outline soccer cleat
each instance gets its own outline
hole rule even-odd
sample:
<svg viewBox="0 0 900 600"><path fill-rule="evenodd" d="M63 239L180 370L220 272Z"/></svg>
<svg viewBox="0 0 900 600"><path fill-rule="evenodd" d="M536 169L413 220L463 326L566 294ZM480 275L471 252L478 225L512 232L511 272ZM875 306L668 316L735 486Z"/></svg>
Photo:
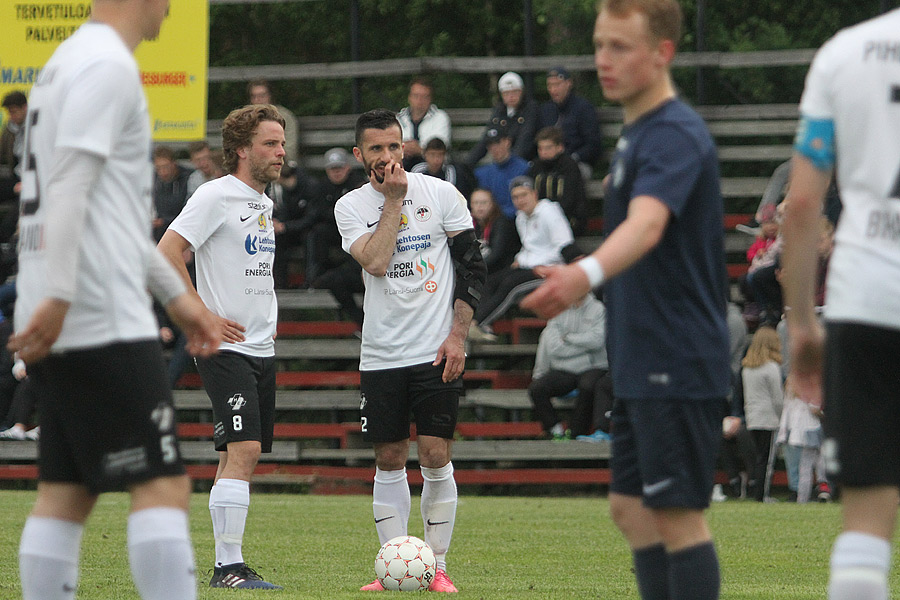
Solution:
<svg viewBox="0 0 900 600"><path fill-rule="evenodd" d="M17 427L14 426L0 432L0 439L7 440L23 441L27 439L25 431Z"/></svg>
<svg viewBox="0 0 900 600"><path fill-rule="evenodd" d="M372 583L365 585L360 588L360 591L386 591L381 582L377 579L372 582Z"/></svg>
<svg viewBox="0 0 900 600"><path fill-rule="evenodd" d="M449 578L444 570L437 570L434 578L427 591L454 593L458 592L458 590Z"/></svg>
<svg viewBox="0 0 900 600"><path fill-rule="evenodd" d="M828 483L823 481L817 485L817 501L821 503L826 503L831 502L832 498L831 489Z"/></svg>
<svg viewBox="0 0 900 600"><path fill-rule="evenodd" d="M209 585L214 588L249 589L258 589L279 590L283 589L283 587L264 581L259 574L245 563L237 563L229 565L216 566Z"/></svg>
<svg viewBox="0 0 900 600"><path fill-rule="evenodd" d="M588 435L580 435L576 437L576 440L581 441L594 443L607 442L611 441L611 436L599 429Z"/></svg>
<svg viewBox="0 0 900 600"><path fill-rule="evenodd" d="M40 428L39 426L30 430L25 433L25 439L30 440L38 441L40 436Z"/></svg>

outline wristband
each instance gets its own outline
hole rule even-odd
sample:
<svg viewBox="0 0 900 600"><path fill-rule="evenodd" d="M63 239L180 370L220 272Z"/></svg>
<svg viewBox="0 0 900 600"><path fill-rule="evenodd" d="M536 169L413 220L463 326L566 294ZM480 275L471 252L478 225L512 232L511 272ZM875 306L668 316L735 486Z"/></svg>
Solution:
<svg viewBox="0 0 900 600"><path fill-rule="evenodd" d="M587 276L592 289L601 285L604 281L604 273L602 267L595 257L591 256L588 256L576 262L575 264L582 269Z"/></svg>

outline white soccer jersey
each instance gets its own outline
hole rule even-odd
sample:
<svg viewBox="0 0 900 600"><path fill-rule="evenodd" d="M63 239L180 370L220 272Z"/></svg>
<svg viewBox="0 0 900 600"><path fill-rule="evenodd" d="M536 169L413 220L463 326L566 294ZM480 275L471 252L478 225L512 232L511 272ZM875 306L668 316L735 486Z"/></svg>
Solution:
<svg viewBox="0 0 900 600"><path fill-rule="evenodd" d="M816 56L809 72L800 106L801 115L814 119L828 119L834 121L837 155L837 175L843 208L835 239L836 245L829 267L825 315L828 320L861 322L900 329L900 10L895 10L880 17L842 31L823 46Z"/></svg>
<svg viewBox="0 0 900 600"><path fill-rule="evenodd" d="M43 235L48 212L65 211L67 207L53 205L46 195L50 169L55 163L58 148L83 150L106 159L98 181L89 193L84 228L78 247L70 250L79 253L75 294L57 342L51 347L54 352L105 345L114 342L157 338L158 332L147 287L149 253L155 251L150 237L152 168L150 158L151 136L147 106L135 60L124 42L110 26L97 23L87 23L60 45L43 69L30 95L26 131L28 160L23 171L22 208L15 322L20 331L29 321L37 304L47 295L49 285Z"/></svg>
<svg viewBox="0 0 900 600"><path fill-rule="evenodd" d="M402 367L434 361L439 348L449 333L452 325L455 276L446 233L473 228L472 219L463 196L450 183L425 175L407 173L408 189L401 213L401 222L395 250L384 277L376 277L363 270L365 287L363 328L360 370L377 370ZM384 196L368 184L341 197L335 207L335 215L345 251L364 234L374 232L383 210Z"/></svg>
<svg viewBox="0 0 900 600"><path fill-rule="evenodd" d="M169 228L189 242L196 252L197 291L208 308L216 314L237 322L245 327L245 341L238 344L223 342L219 348L257 357L274 356L274 337L277 319L277 308L272 271L275 248L275 240L272 218L273 201L264 194L259 193L232 175L228 175L201 185L194 193Z"/></svg>

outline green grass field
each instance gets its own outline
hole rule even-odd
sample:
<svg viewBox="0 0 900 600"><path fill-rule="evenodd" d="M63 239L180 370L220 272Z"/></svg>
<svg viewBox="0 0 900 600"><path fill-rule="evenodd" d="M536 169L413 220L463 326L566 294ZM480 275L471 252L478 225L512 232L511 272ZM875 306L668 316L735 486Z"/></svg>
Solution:
<svg viewBox="0 0 900 600"><path fill-rule="evenodd" d="M462 496L448 569L463 598L500 600L508 598L585 598L638 599L628 551L608 515L606 499L588 498ZM273 595L283 599L306 598L366 598L357 588L373 578L373 560L378 547L368 496L317 496L286 494L254 494L244 544L244 557L269 580L284 586L285 592L234 592L204 587L214 558L206 495L195 494L192 499L191 527L198 568L201 599ZM829 549L839 527L839 505L763 504L731 501L713 506L708 516L716 537L723 575L723 599L824 599ZM83 544L79 600L137 599L129 574L125 537L127 496L118 494L102 496L88 525ZM16 555L21 527L33 501L34 492L0 491L0 568L0 599L19 598ZM423 535L415 497L410 534ZM900 592L900 578L895 570L890 583L895 596Z"/></svg>

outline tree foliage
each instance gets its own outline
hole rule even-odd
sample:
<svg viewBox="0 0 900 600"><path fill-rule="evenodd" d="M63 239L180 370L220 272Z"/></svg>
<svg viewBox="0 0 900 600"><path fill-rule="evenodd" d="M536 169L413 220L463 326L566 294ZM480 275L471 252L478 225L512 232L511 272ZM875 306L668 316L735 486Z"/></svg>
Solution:
<svg viewBox="0 0 900 600"><path fill-rule="evenodd" d="M359 0L362 60L434 56L521 56L525 54L523 2L498 0L459 2L455 0ZM210 8L210 65L216 66L325 63L350 61L350 0L310 0L285 3L217 4ZM744 51L818 47L839 29L878 14L882 0L769 0L765 2L731 2L707 0L682 0L686 26L681 51L695 51L697 44L696 18L698 2L706 2L705 49L711 51ZM754 69L704 70L706 103L797 102L806 67ZM595 16L595 0L532 0L535 55L568 55L592 53L591 33ZM272 82L277 99L300 115L352 113L351 82L346 79ZM434 73L435 102L442 107L488 107L496 98L495 75ZM383 106L398 109L406 104L408 76L366 78L361 90L363 107ZM211 84L209 110L211 117L220 117L246 100L246 86L240 82ZM693 69L678 69L676 81L689 99L696 91L696 74ZM594 102L602 102L594 76L582 74L578 88ZM539 77L535 86L539 100L547 97Z"/></svg>

